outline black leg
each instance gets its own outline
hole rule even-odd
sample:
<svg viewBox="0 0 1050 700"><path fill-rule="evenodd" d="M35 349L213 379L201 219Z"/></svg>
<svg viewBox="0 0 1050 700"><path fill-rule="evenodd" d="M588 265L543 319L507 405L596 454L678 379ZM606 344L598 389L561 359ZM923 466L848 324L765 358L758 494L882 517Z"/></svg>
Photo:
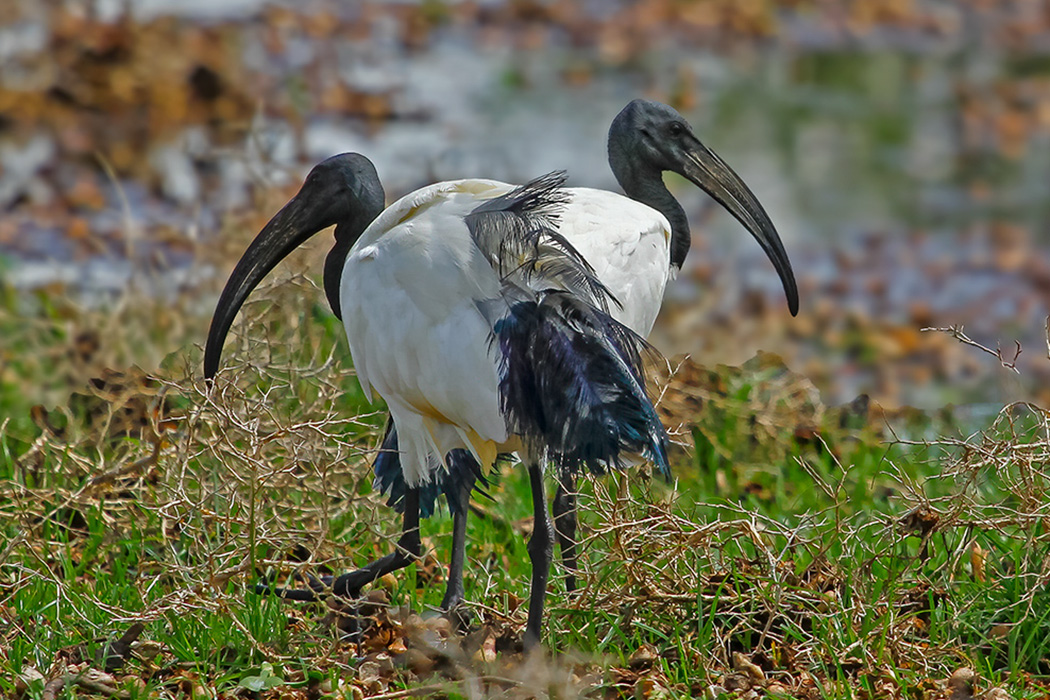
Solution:
<svg viewBox="0 0 1050 700"><path fill-rule="evenodd" d="M336 596L349 599L360 598L362 588L385 574L404 568L418 559L421 554L421 543L419 529L419 488L408 488L405 495L403 530L398 542L396 551L359 569L339 576L330 585L331 592ZM297 589L271 588L261 583L256 590L261 593L271 593L285 599L311 602L323 600L329 589L329 580L311 577L308 581L311 590Z"/></svg>
<svg viewBox="0 0 1050 700"><path fill-rule="evenodd" d="M402 534L398 541L396 551L355 571L340 575L333 583L332 590L335 596L351 599L360 598L362 587L389 573L401 569L418 560L421 555L421 544L419 526L419 488L407 488L404 503L404 517Z"/></svg>
<svg viewBox="0 0 1050 700"><path fill-rule="evenodd" d="M577 542L576 538L577 526L576 491L575 476L566 469L558 469L557 474L558 485L553 503L553 522L566 573L565 578L565 585L568 592L576 591L578 569L577 564Z"/></svg>
<svg viewBox="0 0 1050 700"><path fill-rule="evenodd" d="M554 544L554 533L547 507L543 479L543 471L539 461L531 461L528 465L534 508L534 521L533 532L527 547L532 565L532 572L527 623L523 643L527 652L539 646L541 638L544 603Z"/></svg>
<svg viewBox="0 0 1050 700"><path fill-rule="evenodd" d="M458 505L453 512L453 532L451 553L446 590L440 607L459 630L469 627L470 615L463 605L465 597L464 584L465 551L466 531L471 485L467 483L462 490Z"/></svg>

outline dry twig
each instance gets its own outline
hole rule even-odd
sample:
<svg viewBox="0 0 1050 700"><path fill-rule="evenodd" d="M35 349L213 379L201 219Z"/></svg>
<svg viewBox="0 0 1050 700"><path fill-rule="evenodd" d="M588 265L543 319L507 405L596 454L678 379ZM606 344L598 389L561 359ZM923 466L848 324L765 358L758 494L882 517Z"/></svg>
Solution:
<svg viewBox="0 0 1050 700"><path fill-rule="evenodd" d="M1012 359L1007 360L998 344L994 350L972 339L964 333L962 324L945 327L925 327L920 330L924 332L940 332L949 334L964 344L974 347L985 353L995 357L1003 367L1011 370L1016 373L1021 374L1016 364L1019 357L1022 352L1022 347L1019 341L1014 340L1016 348ZM1050 356L1050 336L1048 336L1048 356Z"/></svg>

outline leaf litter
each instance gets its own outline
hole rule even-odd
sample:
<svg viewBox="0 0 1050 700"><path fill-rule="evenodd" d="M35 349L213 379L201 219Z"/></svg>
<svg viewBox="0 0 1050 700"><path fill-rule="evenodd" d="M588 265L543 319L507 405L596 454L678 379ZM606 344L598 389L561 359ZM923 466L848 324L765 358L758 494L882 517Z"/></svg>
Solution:
<svg viewBox="0 0 1050 700"><path fill-rule="evenodd" d="M583 590L559 601L550 619L559 640L600 609L629 644L620 660L561 649L556 657L522 658L523 601L507 591L497 600L477 600L466 632L457 632L446 618L402 602L405 589L395 576L379 581L356 614L371 621L358 643L340 636L340 609L281 605L289 634L313 644L315 656L291 659L251 629L245 637L270 670L244 675L234 691L258 697L398 697L416 692L526 698L551 692L597 697L762 696L818 697L850 691L880 697L996 697L997 687L956 663L968 643L995 658L997 643L1039 613L1050 579L1046 566L1049 441L1037 437L1050 431L1047 412L1028 404L1007 407L988 431L957 439L913 442L901 437L918 418L876 410L864 401L840 407L824 407L811 383L770 354L739 367L704 367L688 359L657 376L663 418L682 436L704 436L710 446L705 465L721 495L716 504L690 504L654 481L633 485L617 476L589 483L580 496L585 517ZM222 666L188 666L176 656L163 631L169 615L231 614L264 567L288 568L285 552L299 549L297 571L343 570L348 558L372 558L394 534L392 514L368 493L368 463L380 423L376 414L347 418L334 410L353 373L333 370L323 346L295 357L246 328L297 323L285 302L303 289L296 281L267 288L236 336L231 371L209 391L190 357L174 357L158 372L101 370L60 409L33 412L37 435L14 460L19 479L4 481L6 511L22 532L5 546L5 601L42 579L62 587L71 565L87 602L109 617L106 636L66 647L43 669L27 664L18 687L57 696L64 686L113 697L128 697L144 684L170 696L192 695L220 681ZM859 445L888 440L938 451L937 489L911 480L899 465L887 462L882 470L892 502L874 513L851 508L845 492ZM164 546L138 561L138 585L159 591L147 605L91 601L94 580L118 567L119 537L96 538L100 522L111 533L132 532ZM746 505L772 501L769 467L793 460L802 464L832 505L794 518L771 517ZM1013 581L1020 587L1006 615L952 646L930 640L931 625ZM6 641L37 638L44 624L5 603ZM425 539L428 554L417 567L415 586L440 586L444 573L433 539ZM1010 676L1011 687L1040 688L1037 675ZM892 571L902 585L879 590L877 571ZM679 474L697 468L688 450L677 455ZM862 633L873 617L880 620L878 645ZM690 681L673 675L682 663L695 670ZM841 647L829 646L830 627L838 628Z"/></svg>

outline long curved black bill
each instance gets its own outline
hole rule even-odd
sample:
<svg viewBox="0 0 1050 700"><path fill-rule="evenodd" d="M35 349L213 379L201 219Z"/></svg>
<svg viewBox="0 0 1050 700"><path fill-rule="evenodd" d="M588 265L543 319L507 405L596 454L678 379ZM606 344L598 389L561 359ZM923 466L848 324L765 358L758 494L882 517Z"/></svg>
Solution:
<svg viewBox="0 0 1050 700"><path fill-rule="evenodd" d="M684 173L691 181L710 195L731 213L756 239L774 266L783 284L791 314L797 315L799 307L798 292L790 261L779 236L770 218L754 194L736 173L715 153L697 141L684 164Z"/></svg>
<svg viewBox="0 0 1050 700"><path fill-rule="evenodd" d="M218 370L223 344L234 319L247 297L270 271L302 243L319 231L334 223L324 205L314 198L308 197L301 191L280 210L265 226L252 242L236 265L219 298L209 331L204 354L204 372L207 379L212 379Z"/></svg>

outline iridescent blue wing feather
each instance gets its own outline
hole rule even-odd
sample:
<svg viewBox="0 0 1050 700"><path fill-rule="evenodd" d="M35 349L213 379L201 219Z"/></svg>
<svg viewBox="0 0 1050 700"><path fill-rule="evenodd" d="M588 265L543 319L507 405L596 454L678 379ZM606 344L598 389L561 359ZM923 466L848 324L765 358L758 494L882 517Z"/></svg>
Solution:
<svg viewBox="0 0 1050 700"><path fill-rule="evenodd" d="M495 333L501 356L501 406L511 428L517 434L549 446L551 459L572 470L582 464L599 473L608 467L622 467L624 455L641 454L653 461L662 472L669 473L666 454L668 437L646 393L641 356L645 341L602 311L558 290L541 293L535 301L520 301L511 306L510 313L496 325Z"/></svg>

